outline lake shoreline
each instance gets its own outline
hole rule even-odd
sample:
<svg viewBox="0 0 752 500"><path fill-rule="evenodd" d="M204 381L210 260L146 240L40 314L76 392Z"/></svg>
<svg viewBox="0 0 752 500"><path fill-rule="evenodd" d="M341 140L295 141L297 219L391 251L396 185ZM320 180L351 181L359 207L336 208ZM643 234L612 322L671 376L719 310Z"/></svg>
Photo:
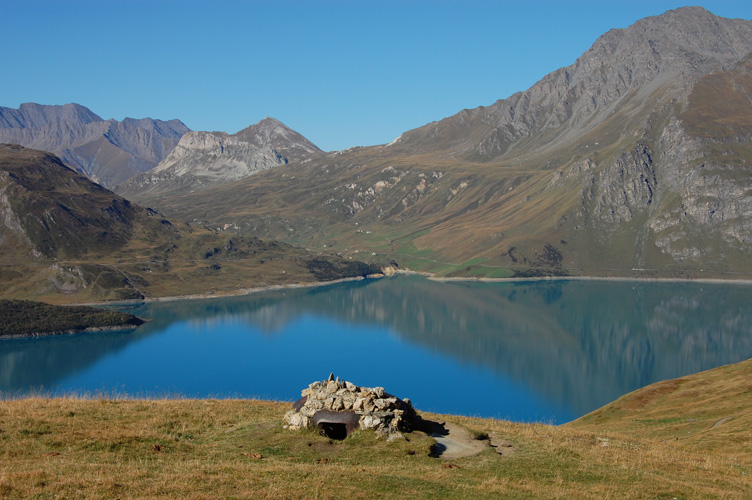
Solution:
<svg viewBox="0 0 752 500"><path fill-rule="evenodd" d="M426 273L410 273L426 275L431 281L446 282L477 282L500 283L534 282L557 281L603 281L626 282L634 282L649 283L653 282L676 283L697 283L739 285L752 285L752 279L737 279L701 278L650 278L628 277L607 277L585 276L561 276L505 278L443 277L439 277Z"/></svg>
<svg viewBox="0 0 752 500"><path fill-rule="evenodd" d="M463 395L439 407L416 405L427 410L520 420L564 423L649 382L692 373L737 360L740 354L752 355L752 342L745 334L752 288L686 284L640 285L624 280L529 281L518 285L481 285L475 281L448 287L411 272L392 281L375 282L352 280L332 287L291 289L284 287L252 297L219 297L215 300L140 303L120 309L152 320L145 330L75 335L76 344L52 335L49 343L29 341L22 357L12 353L16 371L10 375L29 373L50 359L46 387L69 382L64 377L73 365L89 369L93 360L108 358L70 387L75 390L94 391L110 387L142 396L147 392L159 396L166 387L168 394L202 398L242 394L274 400L287 399L293 392L285 388L281 376L264 381L276 369L274 360L285 359L284 376L308 377L311 359L322 360L322 370L361 373L361 377L375 376L347 353L352 352L389 352L410 357L415 367L420 359L426 368L412 368L413 375L379 373L379 383L363 378L362 383L388 385L397 394L413 394L417 386L446 385L462 380L474 387L493 387L497 393L533 394L518 408ZM147 382L159 390L143 389L143 379L104 367L114 359L117 366L135 366L143 360L161 369ZM217 380L194 380L191 368L209 360L217 360ZM583 373L594 374L587 390L579 392ZM7 379L7 387L23 387L21 376ZM50 358L50 351L61 347L61 364ZM340 353L332 353L331 346L340 346ZM708 339L716 350L707 349ZM439 365L442 373L431 373Z"/></svg>
<svg viewBox="0 0 752 500"><path fill-rule="evenodd" d="M66 307L33 301L2 299L0 303L0 315L3 319L0 329L0 339L27 338L74 334L84 332L89 332L119 330L128 330L138 327L147 321L131 314L115 311L109 311L89 306Z"/></svg>
<svg viewBox="0 0 752 500"><path fill-rule="evenodd" d="M144 303L167 302L186 300L197 300L243 296L261 292L292 289L310 288L333 285L340 283L373 279L389 278L399 275L419 275L436 282L470 282L493 283L515 283L557 281L602 281L652 283L650 282L680 283L735 284L742 285L752 285L752 279L746 279L660 278L618 277L579 276L516 277L504 278L466 277L443 277L437 276L433 273L408 270L398 270L389 275L375 276L342 278L337 280L321 282L310 282L281 285L268 285L246 288L225 292L208 292L204 293L110 301L101 301L65 304L70 306L83 305L93 306L110 305L131 305Z"/></svg>
<svg viewBox="0 0 752 500"><path fill-rule="evenodd" d="M40 338L42 337L72 335L83 333L90 333L116 331L126 331L135 330L148 321L142 319L142 323L137 325L131 324L127 324L98 327L91 327L80 329L74 329L44 332L36 332L20 334L12 334L0 336L0 340L9 339Z"/></svg>
<svg viewBox="0 0 752 500"><path fill-rule="evenodd" d="M112 305L132 305L146 303L171 302L183 300L197 300L243 296L262 292L293 289L322 287L346 282L361 281L367 279L380 279L380 276L357 276L322 282L313 282L297 283L281 285L268 285L239 289L234 291L222 292L210 292L195 294L178 295L172 296L148 297L140 299L135 299L108 301L100 301L80 303L65 304L65 306L79 306L84 305L89 306Z"/></svg>

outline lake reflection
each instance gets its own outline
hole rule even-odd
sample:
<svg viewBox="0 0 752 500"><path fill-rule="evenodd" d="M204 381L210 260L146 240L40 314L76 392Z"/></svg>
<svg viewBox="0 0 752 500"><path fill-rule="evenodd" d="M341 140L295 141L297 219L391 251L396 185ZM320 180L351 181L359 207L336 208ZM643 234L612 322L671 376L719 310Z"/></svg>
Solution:
<svg viewBox="0 0 752 500"><path fill-rule="evenodd" d="M232 298L147 304L125 309L151 321L133 332L97 333L34 339L11 339L0 342L0 392L11 395L40 389L45 392L100 392L141 396L254 397L293 400L310 381L326 378L330 372L364 386L380 385L399 397L410 397L419 410L559 423L574 419L642 386L752 357L752 287L744 285L583 281L508 283L438 283L418 277L402 276L394 279L370 280L309 289L277 291Z"/></svg>

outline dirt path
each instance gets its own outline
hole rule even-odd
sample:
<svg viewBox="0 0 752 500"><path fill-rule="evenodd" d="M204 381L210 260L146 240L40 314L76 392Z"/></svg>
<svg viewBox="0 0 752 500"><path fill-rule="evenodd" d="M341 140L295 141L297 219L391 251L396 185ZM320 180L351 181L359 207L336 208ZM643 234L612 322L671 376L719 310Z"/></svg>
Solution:
<svg viewBox="0 0 752 500"><path fill-rule="evenodd" d="M731 420L732 417L725 417L727 418L723 418L715 422L711 428L711 429L715 429L719 427L729 420Z"/></svg>

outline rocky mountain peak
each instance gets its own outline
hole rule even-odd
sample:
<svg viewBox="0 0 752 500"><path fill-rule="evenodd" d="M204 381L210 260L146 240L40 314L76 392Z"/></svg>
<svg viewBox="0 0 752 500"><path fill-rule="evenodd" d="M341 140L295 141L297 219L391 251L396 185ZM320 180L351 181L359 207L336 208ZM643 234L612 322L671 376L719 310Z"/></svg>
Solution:
<svg viewBox="0 0 752 500"><path fill-rule="evenodd" d="M752 239L752 153L752 21L720 18L701 8L683 8L638 21L628 28L612 30L597 39L573 64L548 74L533 86L488 106L471 109L407 132L387 146L354 149L316 158L293 169L273 169L257 178L217 187L171 203L175 214L216 224L232 222L278 239L291 238L357 253L384 251L379 235L409 235L404 244L394 239L387 250L419 263L420 269L454 264L457 275L509 272L528 277L566 272L644 276L691 273L695 276L739 276L752 271L749 243ZM463 264L473 258L485 263L478 268Z"/></svg>
<svg viewBox="0 0 752 500"><path fill-rule="evenodd" d="M274 118L267 117L257 123L242 130L232 136L238 139L247 142L259 147L272 147L290 161L300 161L322 153L318 147L300 134Z"/></svg>
<svg viewBox="0 0 752 500"><path fill-rule="evenodd" d="M448 150L468 159L492 160L518 153L526 138L545 133L551 144L556 144L569 137L584 133L606 120L616 107L623 105L630 99L644 100L663 87L670 87L687 93L690 86L700 76L734 63L752 51L752 22L718 17L700 7L689 7L669 11L661 15L645 18L624 29L613 29L598 38L591 48L569 66L550 73L529 89L498 101L492 105L464 111L445 119L405 133L388 146L398 151L410 152L419 149Z"/></svg>
<svg viewBox="0 0 752 500"><path fill-rule="evenodd" d="M268 117L232 135L222 132L187 132L168 156L152 170L133 178L117 187L118 192L132 199L146 201L153 196L164 196L168 193L194 192L212 185L232 182L292 161L302 161L324 153L299 133L291 129L278 120Z"/></svg>
<svg viewBox="0 0 752 500"><path fill-rule="evenodd" d="M706 73L711 69L723 64L737 61L751 51L752 23L742 20L721 18L700 7L684 7L638 21L626 29L614 29L601 36L570 68L576 73L589 73L603 67L607 68L630 83L638 85L667 69L693 76Z"/></svg>

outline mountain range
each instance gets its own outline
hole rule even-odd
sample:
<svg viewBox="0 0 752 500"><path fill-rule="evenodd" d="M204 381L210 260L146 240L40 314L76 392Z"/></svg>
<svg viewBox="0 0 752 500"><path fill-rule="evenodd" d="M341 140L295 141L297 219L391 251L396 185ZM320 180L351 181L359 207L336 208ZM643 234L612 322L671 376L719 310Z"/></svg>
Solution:
<svg viewBox="0 0 752 500"><path fill-rule="evenodd" d="M749 243L752 239L752 198L749 194L752 152L752 21L721 18L699 7L686 7L638 21L628 28L609 31L575 62L548 75L528 89L488 106L468 110L404 133L390 144L316 155L304 162L292 162L229 183L217 184L193 192L158 198L146 192L128 194L169 214L211 225L234 223L244 232L282 239L314 248L334 247L348 255L385 254L412 268L446 275L511 276L578 274L631 276L726 277L752 272Z"/></svg>
<svg viewBox="0 0 752 500"><path fill-rule="evenodd" d="M628 28L608 31L572 64L547 75L530 88L487 106L471 109L406 132L389 144L327 153L276 120L268 118L237 133L182 131L173 148L163 141L162 158L144 173L110 175L110 185L121 195L195 227L232 228L235 234L284 241L316 251L336 251L355 260L365 254L384 263L395 259L401 266L445 276L480 276L493 277L565 275L734 278L752 273L752 195L752 21L721 18L699 7L685 7L640 20ZM18 110L1 109L0 132L17 134L48 130L56 138L76 135L65 131L125 122L104 121L82 106L68 105L48 110L25 104ZM93 152L95 143L123 144L102 133L84 149ZM85 171L81 164L64 149L63 160ZM155 127L170 123L151 120Z"/></svg>
<svg viewBox="0 0 752 500"><path fill-rule="evenodd" d="M42 105L34 103L24 103L17 109L0 107L0 143L11 143L50 152L58 156L68 165L80 171L96 182L106 187L122 182L136 174L152 169L173 149L179 140L189 129L179 120L162 121L149 118L139 119L126 118L121 121L103 119L87 108L78 104L54 105Z"/></svg>

